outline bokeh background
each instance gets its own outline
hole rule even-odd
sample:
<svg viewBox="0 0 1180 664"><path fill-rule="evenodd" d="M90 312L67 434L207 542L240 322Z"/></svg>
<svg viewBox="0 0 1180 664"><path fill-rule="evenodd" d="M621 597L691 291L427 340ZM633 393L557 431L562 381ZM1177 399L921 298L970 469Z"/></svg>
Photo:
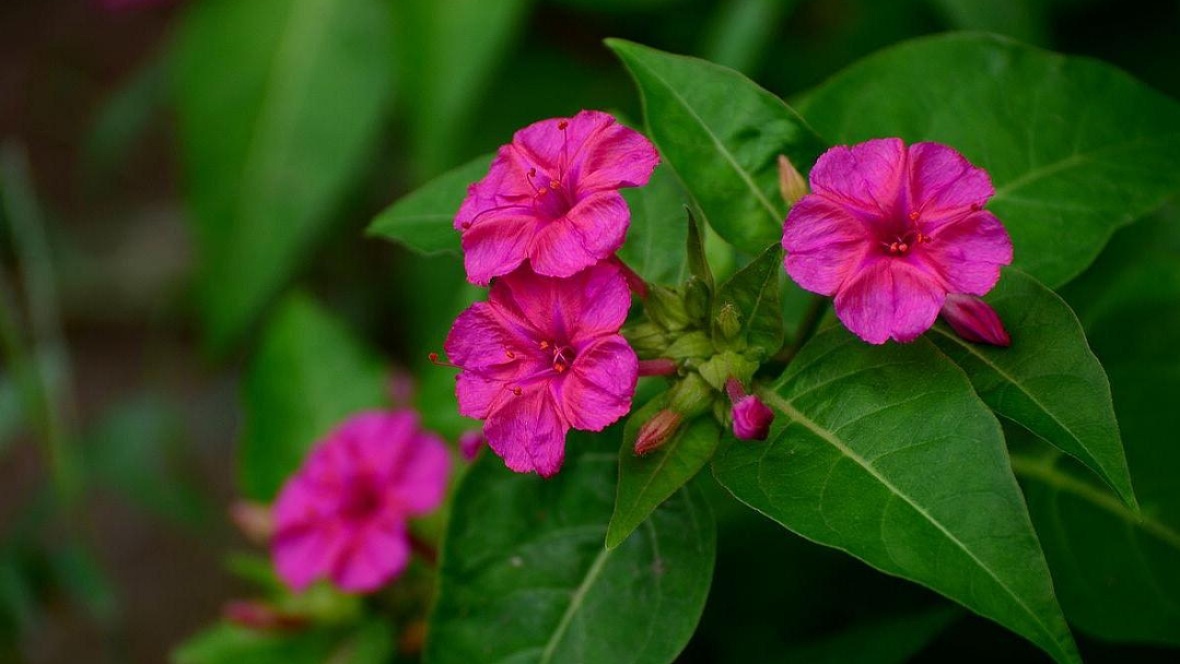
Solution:
<svg viewBox="0 0 1180 664"><path fill-rule="evenodd" d="M1173 98L1180 94L1180 0L173 0L3 0L0 4L0 546L0 662L161 662L176 644L216 618L224 601L250 591L227 567L226 552L251 549L226 516L238 493L234 457L241 426L241 381L269 312L293 288L308 293L386 354L391 366L427 372L420 348L438 347L463 277L452 259L416 258L363 232L378 211L417 185L506 141L514 129L538 119L595 107L638 117L638 100L624 72L600 40L618 36L734 66L784 98L804 91L859 57L907 38L949 30L987 30L1069 54L1089 55L1114 63ZM685 661L759 661L768 648L807 644L881 616L870 629L884 630L897 606L929 607L929 594L751 519L724 531L713 598ZM1042 661L1030 645L982 620L936 609L923 617L940 634L918 659L944 662L960 643L988 643L987 660ZM751 585L750 570L775 570L777 582ZM1165 652L1130 650L1139 661L1167 661ZM1104 655L1103 645L1086 642L1087 654Z"/></svg>

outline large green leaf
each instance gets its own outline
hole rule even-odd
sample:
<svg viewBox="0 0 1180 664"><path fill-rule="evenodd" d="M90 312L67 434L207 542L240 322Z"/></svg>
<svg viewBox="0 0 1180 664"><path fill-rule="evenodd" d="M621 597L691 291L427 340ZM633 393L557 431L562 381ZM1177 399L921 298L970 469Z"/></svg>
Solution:
<svg viewBox="0 0 1180 664"><path fill-rule="evenodd" d="M647 281L666 286L678 286L687 275L685 248L687 230L684 192L667 165L660 165L654 172L647 186L621 190L631 211L631 221L626 241L618 252L618 257Z"/></svg>
<svg viewBox="0 0 1180 664"><path fill-rule="evenodd" d="M762 357L768 357L777 351L783 340L783 319L780 286L782 267L782 250L777 243L765 249L757 258L736 273L719 288L713 302L712 323L714 342L721 348L748 349ZM740 332L732 339L727 339L720 328L722 318L733 315L740 326Z"/></svg>
<svg viewBox="0 0 1180 664"><path fill-rule="evenodd" d="M641 534L608 551L602 543L613 505L618 435L577 436L568 441L566 466L551 480L509 472L497 456L485 454L470 470L456 494L441 561L439 593L431 621L424 661L428 664L487 662L542 663L595 662L664 664L673 661L693 633L708 593L715 553L715 531L711 509L691 486L668 501L648 519Z"/></svg>
<svg viewBox="0 0 1180 664"><path fill-rule="evenodd" d="M1136 504L1115 415L1106 374L1089 347L1078 319L1061 298L1031 277L1016 270L1008 270L999 284L986 299L1000 316L1013 339L1011 348L998 348L964 341L945 325L935 326L931 339L966 371L981 398L998 414L1017 423L1085 463L1117 491L1130 506Z"/></svg>
<svg viewBox="0 0 1180 664"><path fill-rule="evenodd" d="M356 339L346 327L305 296L295 295L287 299L278 309L266 330L261 343L246 372L243 383L244 429L239 451L239 481L242 492L250 499L264 501L272 500L285 479L298 468L311 445L350 414L386 405L388 376L382 362Z"/></svg>
<svg viewBox="0 0 1180 664"><path fill-rule="evenodd" d="M394 4L399 51L398 56L406 99L410 106L410 139L414 155L413 166L419 177L430 177L453 165L456 151L473 127L479 127L478 104L532 4L531 0L447 0L444 4L434 0L397 0Z"/></svg>
<svg viewBox="0 0 1180 664"><path fill-rule="evenodd" d="M709 223L724 239L740 249L754 253L779 240L787 208L779 193L777 159L783 153L800 166L812 164L823 149L821 141L799 116L782 101L735 71L698 59L673 55L621 40L606 41L630 71L643 99L644 115L650 136L666 161L671 164Z"/></svg>
<svg viewBox="0 0 1180 664"><path fill-rule="evenodd" d="M778 390L762 396L778 415L765 445L725 444L713 461L717 479L739 499L808 539L847 551L883 571L918 582L1019 633L1062 662L1078 662L1078 654L1054 596L1049 572L1009 465L1000 427L988 409L975 395L965 376L927 341L880 347L867 346L838 326L812 338L789 367Z"/></svg>
<svg viewBox="0 0 1180 664"><path fill-rule="evenodd" d="M666 500L692 479L711 458L720 440L721 432L719 425L709 416L700 417L681 426L670 440L655 450L641 457L635 454L634 448L640 427L659 411L667 406L667 392L657 396L628 418L619 453L619 477L613 513L606 534L606 546L612 550L624 541Z"/></svg>
<svg viewBox="0 0 1180 664"><path fill-rule="evenodd" d="M175 79L187 190L194 217L201 260L198 295L210 342L219 349L235 339L288 279L334 219L333 210L372 153L390 95L392 57L388 3L376 0L210 0L193 4L181 26L175 61Z"/></svg>
<svg viewBox="0 0 1180 664"><path fill-rule="evenodd" d="M883 136L898 136L908 141L933 140L951 145L990 173L997 192L989 206L1010 230L1015 246L1015 264L1053 288L1067 282L1092 262L1115 230L1156 208L1180 188L1180 105L1109 65L1086 59L1062 57L993 36L956 34L916 40L886 50L855 64L808 95L798 108L829 142L852 143Z"/></svg>
<svg viewBox="0 0 1180 664"><path fill-rule="evenodd" d="M1066 615L1079 629L1109 640L1147 642L1180 646L1180 478L1180 445L1175 444L1180 417L1175 398L1180 391L1180 271L1180 219L1137 225L1120 232L1091 271L1071 285L1069 295L1085 324L1095 352L1106 367L1141 513L1134 513L1069 459L1045 449L1013 457L1013 464L1023 485Z"/></svg>
<svg viewBox="0 0 1180 664"><path fill-rule="evenodd" d="M367 231L369 235L382 237L399 243L419 253L430 255L441 253L460 253L460 233L453 227L453 220L466 195L468 186L487 175L492 156L486 155L477 158L436 178L389 206L372 222Z"/></svg>

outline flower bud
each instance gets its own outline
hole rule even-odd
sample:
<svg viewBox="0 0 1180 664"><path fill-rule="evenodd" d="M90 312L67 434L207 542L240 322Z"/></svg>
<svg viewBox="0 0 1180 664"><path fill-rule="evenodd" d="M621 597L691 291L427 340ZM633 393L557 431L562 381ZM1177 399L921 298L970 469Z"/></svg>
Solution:
<svg viewBox="0 0 1180 664"><path fill-rule="evenodd" d="M297 629L306 625L307 621L304 617L285 613L266 603L254 600L231 600L222 607L222 614L225 620L245 628L258 631L271 631Z"/></svg>
<svg viewBox="0 0 1180 664"><path fill-rule="evenodd" d="M731 303L728 302L721 306L720 310L717 316L717 329L725 341L731 341L739 335L741 331L741 323L739 314L736 307Z"/></svg>
<svg viewBox="0 0 1180 664"><path fill-rule="evenodd" d="M785 201L792 206L804 196L808 194L808 184L786 155L779 155L778 160L780 193Z"/></svg>
<svg viewBox="0 0 1180 664"><path fill-rule="evenodd" d="M648 360L640 360L638 364L638 373L640 377L653 376L670 376L678 373L678 366L675 360L668 358L657 358Z"/></svg>
<svg viewBox="0 0 1180 664"><path fill-rule="evenodd" d="M229 507L230 519L251 542L260 545L265 545L270 541L275 528L271 510L268 506L250 501L238 500Z"/></svg>
<svg viewBox="0 0 1180 664"><path fill-rule="evenodd" d="M768 407L756 396L746 393L738 379L732 377L726 381L726 392L730 399L732 404L731 414L733 422L732 426L735 437L742 440L765 440L768 435L770 426L775 416L773 411Z"/></svg>
<svg viewBox="0 0 1180 664"><path fill-rule="evenodd" d="M482 429L473 429L464 432L459 436L458 443L459 450L464 458L469 461L474 460L480 450L484 446L486 439Z"/></svg>
<svg viewBox="0 0 1180 664"><path fill-rule="evenodd" d="M682 420L680 413L667 409L662 409L640 427L635 443L634 450L637 455L644 455L656 449L669 441L676 432Z"/></svg>
<svg viewBox="0 0 1180 664"><path fill-rule="evenodd" d="M948 294L940 314L959 336L970 342L989 344L1002 347L1010 346L1010 337L996 312L980 298L963 294Z"/></svg>

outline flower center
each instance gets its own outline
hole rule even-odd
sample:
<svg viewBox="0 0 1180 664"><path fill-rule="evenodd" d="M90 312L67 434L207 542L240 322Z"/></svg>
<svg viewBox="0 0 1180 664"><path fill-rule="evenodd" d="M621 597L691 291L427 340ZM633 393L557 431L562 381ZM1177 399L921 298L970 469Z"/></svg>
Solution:
<svg viewBox="0 0 1180 664"><path fill-rule="evenodd" d="M557 172L548 174L539 173L536 167L531 167L525 175L534 191L533 203L541 215L550 219L557 219L567 214L576 202L574 194L565 176L568 165L568 136L566 132L569 122L562 120L556 127L562 132L562 145L556 166Z"/></svg>
<svg viewBox="0 0 1180 664"><path fill-rule="evenodd" d="M344 494L339 505L339 513L344 519L356 521L366 519L375 513L381 504L380 497L376 489L367 482L361 480L352 482L344 487Z"/></svg>
<svg viewBox="0 0 1180 664"><path fill-rule="evenodd" d="M921 232L918 225L919 212L911 212L908 216L908 222L894 228L897 230L884 232L879 238L879 244L885 254L893 256L905 256L917 246L933 241L932 237Z"/></svg>
<svg viewBox="0 0 1180 664"><path fill-rule="evenodd" d="M569 345L545 341L541 341L540 346L541 350L552 353L552 366L553 370L560 374L569 369L576 356L575 350Z"/></svg>

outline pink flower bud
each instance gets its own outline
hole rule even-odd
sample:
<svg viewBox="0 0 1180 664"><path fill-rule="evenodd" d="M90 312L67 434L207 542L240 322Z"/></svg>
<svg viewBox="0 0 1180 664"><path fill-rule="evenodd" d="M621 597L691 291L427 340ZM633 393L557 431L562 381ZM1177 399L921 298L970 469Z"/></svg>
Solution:
<svg viewBox="0 0 1180 664"><path fill-rule="evenodd" d="M809 193L807 183L799 172L785 155L779 155L778 159L780 195L789 205L793 205Z"/></svg>
<svg viewBox="0 0 1180 664"><path fill-rule="evenodd" d="M458 440L458 446L461 453L464 458L469 461L474 460L480 450L487 442L482 429L472 429L461 434Z"/></svg>
<svg viewBox="0 0 1180 664"><path fill-rule="evenodd" d="M270 508L265 505L248 501L236 501L230 506L229 511L231 520L250 541L259 545L267 544L274 532L274 523Z"/></svg>
<svg viewBox="0 0 1180 664"><path fill-rule="evenodd" d="M674 435L682 420L681 414L673 410L663 409L641 426L636 441L634 450L637 455L644 455L662 446Z"/></svg>
<svg viewBox="0 0 1180 664"><path fill-rule="evenodd" d="M996 312L979 297L961 294L948 294L940 314L959 336L970 342L989 344L1002 347L1010 346L1010 337Z"/></svg>
<svg viewBox="0 0 1180 664"><path fill-rule="evenodd" d="M300 628L306 625L307 621L304 617L281 612L274 607L261 601L251 600L232 600L223 605L222 612L224 619L239 626L252 630L263 631L291 630Z"/></svg>
<svg viewBox="0 0 1180 664"><path fill-rule="evenodd" d="M650 360L640 360L638 364L638 370L639 376L667 376L676 374L678 370L677 364L674 360L667 358L658 358Z"/></svg>
<svg viewBox="0 0 1180 664"><path fill-rule="evenodd" d="M732 410L733 422L733 432L736 438L743 440L765 440L768 435L770 426L774 419L774 412L762 402L757 396L747 395L734 403Z"/></svg>

